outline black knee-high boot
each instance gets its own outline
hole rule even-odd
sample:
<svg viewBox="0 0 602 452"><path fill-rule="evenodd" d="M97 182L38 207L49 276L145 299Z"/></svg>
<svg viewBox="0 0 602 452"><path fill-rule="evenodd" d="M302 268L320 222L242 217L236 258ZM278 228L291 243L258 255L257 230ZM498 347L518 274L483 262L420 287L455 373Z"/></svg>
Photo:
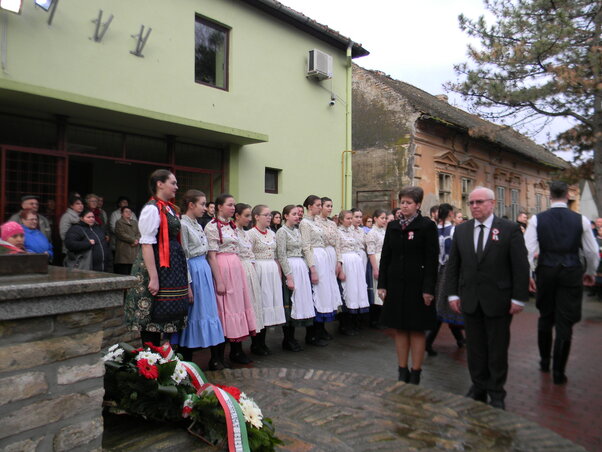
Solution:
<svg viewBox="0 0 602 452"><path fill-rule="evenodd" d="M261 331L251 338L252 339L251 352L252 353L259 356L266 356L271 354L271 352L265 343L267 331L267 327L261 330Z"/></svg>
<svg viewBox="0 0 602 452"><path fill-rule="evenodd" d="M428 333L426 337L426 345L425 349L429 357L430 356L437 356L437 352L432 348L434 342L437 336L441 326L441 322L439 321L438 320L436 325L433 329L428 331Z"/></svg>
<svg viewBox="0 0 602 452"><path fill-rule="evenodd" d="M156 332L142 331L140 334L142 344L143 348L147 342L149 342L156 346L160 346L161 338L161 334L160 332Z"/></svg>
<svg viewBox="0 0 602 452"><path fill-rule="evenodd" d="M540 356L540 370L543 372L550 372L550 364L552 348L553 338L553 334L552 330L538 330L538 345Z"/></svg>
<svg viewBox="0 0 602 452"><path fill-rule="evenodd" d="M567 363L571 345L571 341L561 340L557 338L554 343L553 358L553 380L554 384L561 385L567 383L568 380L565 373L566 365Z"/></svg>
<svg viewBox="0 0 602 452"><path fill-rule="evenodd" d="M316 331L316 327L314 326L307 326L306 329L306 335L305 340L306 344L321 347L327 346L329 344L325 340L317 336Z"/></svg>
<svg viewBox="0 0 602 452"><path fill-rule="evenodd" d="M225 367L224 361L225 347L225 342L223 342L210 348L211 352L211 356L210 361L208 366L209 370L223 370Z"/></svg>
<svg viewBox="0 0 602 452"><path fill-rule="evenodd" d="M302 346L297 342L294 336L295 334L295 327L289 326L282 326L284 336L282 344L282 349L294 352L298 352L303 350Z"/></svg>
<svg viewBox="0 0 602 452"><path fill-rule="evenodd" d="M465 339L463 333L463 329L461 326L449 324L449 327L453 335L456 340L458 348L462 348L465 344Z"/></svg>
<svg viewBox="0 0 602 452"><path fill-rule="evenodd" d="M179 347L178 349L178 353L182 354L182 359L185 361L192 362L193 354L194 349L186 347Z"/></svg>
<svg viewBox="0 0 602 452"><path fill-rule="evenodd" d="M229 356L231 361L240 364L249 364L253 361L243 352L242 342L230 342L230 352Z"/></svg>

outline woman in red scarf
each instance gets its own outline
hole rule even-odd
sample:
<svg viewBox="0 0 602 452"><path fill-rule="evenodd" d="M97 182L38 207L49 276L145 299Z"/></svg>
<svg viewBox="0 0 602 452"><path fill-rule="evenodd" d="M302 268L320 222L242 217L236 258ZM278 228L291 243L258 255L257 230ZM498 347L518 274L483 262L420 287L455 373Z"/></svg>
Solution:
<svg viewBox="0 0 602 452"><path fill-rule="evenodd" d="M173 333L181 331L185 325L191 294L187 278L187 268L185 256L179 241L180 223L177 209L170 201L174 199L178 187L175 176L168 170L161 169L151 173L149 186L152 196L141 212L139 223L141 251L133 265L132 275L137 276L141 284L128 291L125 303L125 321L131 331L140 331L142 343L150 342L159 347L161 340L161 333Z"/></svg>

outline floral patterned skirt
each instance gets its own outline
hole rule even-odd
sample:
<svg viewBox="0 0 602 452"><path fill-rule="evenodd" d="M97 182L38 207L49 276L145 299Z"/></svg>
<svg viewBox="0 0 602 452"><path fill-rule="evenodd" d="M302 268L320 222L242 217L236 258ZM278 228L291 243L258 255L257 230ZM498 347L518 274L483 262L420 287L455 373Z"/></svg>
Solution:
<svg viewBox="0 0 602 452"><path fill-rule="evenodd" d="M188 309L187 292L188 288L186 258L180 245L176 240L170 240L170 267L159 268L157 245L153 245L159 280L160 292L163 302L167 301L165 291L172 292L174 300L169 300L173 305L173 313L170 317L162 313L160 321L153 314L153 309L157 299L148 291L149 277L140 249L133 265L131 275L138 278L138 284L127 291L124 306L126 324L131 331L140 331L174 333L182 330L186 325L186 316Z"/></svg>

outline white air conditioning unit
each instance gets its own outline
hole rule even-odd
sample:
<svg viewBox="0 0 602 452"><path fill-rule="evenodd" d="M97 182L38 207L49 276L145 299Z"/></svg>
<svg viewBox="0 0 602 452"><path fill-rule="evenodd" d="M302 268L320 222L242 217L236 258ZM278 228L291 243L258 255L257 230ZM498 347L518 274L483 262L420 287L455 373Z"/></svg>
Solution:
<svg viewBox="0 0 602 452"><path fill-rule="evenodd" d="M309 50L307 73L307 77L319 80L329 79L333 77L332 62L333 60L331 56L317 49Z"/></svg>

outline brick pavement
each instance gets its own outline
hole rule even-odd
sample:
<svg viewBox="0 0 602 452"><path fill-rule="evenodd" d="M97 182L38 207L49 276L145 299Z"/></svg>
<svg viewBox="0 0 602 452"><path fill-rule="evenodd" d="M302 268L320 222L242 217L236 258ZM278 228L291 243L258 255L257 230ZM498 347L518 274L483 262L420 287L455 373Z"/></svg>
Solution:
<svg viewBox="0 0 602 452"><path fill-rule="evenodd" d="M335 334L335 339L327 348L308 347L301 353L282 352L280 348L281 332L274 328L268 335L268 343L275 353L271 357L255 358L254 364L211 374L211 379L237 385L250 392L275 420L276 427L288 444L283 450L297 451L450 449L455 450L578 450L548 430L536 428L538 424L592 451L602 450L602 387L599 383L602 363L597 354L602 337L602 304L590 301L585 304L583 321L575 328L573 348L567 371L569 382L567 386L556 386L551 383L551 375L539 373L536 334L537 315L533 304L513 321L506 414L460 396L466 392L469 382L464 349L458 349L448 329L444 325L435 344L440 355L425 359L421 388L395 383L396 365L393 344L386 331L364 330L359 337L343 337ZM189 444L182 434L163 429L153 429L152 433L159 441L146 441L157 445L152 450L175 450L174 445ZM120 432L107 423L107 444L114 444ZM206 350L195 354L195 361L204 366L208 358ZM130 448L110 448L106 450L139 450L133 441ZM147 438L150 432L141 427L140 436Z"/></svg>

